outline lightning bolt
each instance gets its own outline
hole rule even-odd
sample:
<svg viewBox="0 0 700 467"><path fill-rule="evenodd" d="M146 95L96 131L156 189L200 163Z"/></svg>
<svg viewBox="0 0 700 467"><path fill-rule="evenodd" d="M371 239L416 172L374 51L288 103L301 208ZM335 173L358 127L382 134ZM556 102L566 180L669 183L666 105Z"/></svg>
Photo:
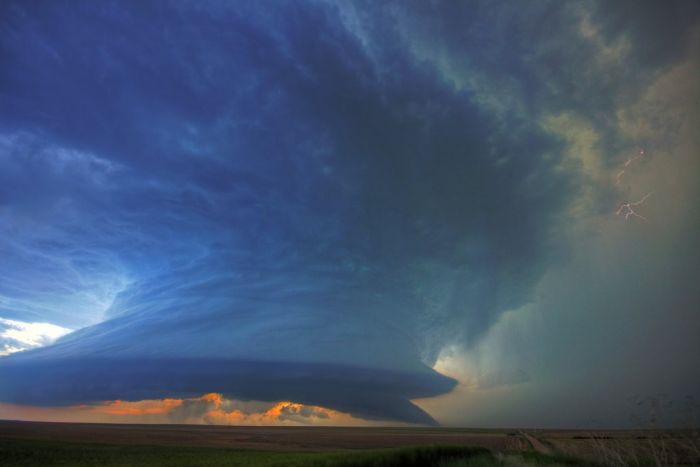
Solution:
<svg viewBox="0 0 700 467"><path fill-rule="evenodd" d="M620 185L621 179L623 175L631 164L638 159L644 156L645 153L644 150L641 150L638 155L628 158L624 164L623 164L622 168L618 173L616 177L616 185Z"/></svg>
<svg viewBox="0 0 700 467"><path fill-rule="evenodd" d="M652 192L650 192L638 201L625 203L620 206L616 212L616 215L624 215L626 221L631 216L636 217L646 222L650 221L645 217L636 212L634 208L641 205L651 196Z"/></svg>

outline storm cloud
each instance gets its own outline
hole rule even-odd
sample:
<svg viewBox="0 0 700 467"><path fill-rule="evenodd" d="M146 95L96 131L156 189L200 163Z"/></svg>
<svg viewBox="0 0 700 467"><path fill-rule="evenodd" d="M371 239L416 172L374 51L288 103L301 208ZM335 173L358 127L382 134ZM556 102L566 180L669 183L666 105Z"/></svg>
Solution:
<svg viewBox="0 0 700 467"><path fill-rule="evenodd" d="M557 267L573 271L569 280L547 287L548 307L576 309L562 327L599 312L608 296L571 263L600 217L660 186L627 173L624 186L614 185L617 168L642 146L654 162L668 146L668 132L633 131L631 113L662 74L688 59L699 10L686 1L660 6L640 2L636 16L610 5L536 2L524 10L513 2L415 3L280 2L192 3L5 2L1 8L0 53L0 315L4 320L41 321L78 330L45 347L0 359L0 401L52 407L121 399L195 398L212 391L233 399L294 402L333 409L365 418L431 424L436 420L410 401L449 393L458 382L437 372L449 351L470 359L509 315L528 316ZM511 334L493 349L477 386L490 389L530 381L535 370L522 356L560 348L535 333L519 340ZM696 236L651 238L651 269L669 260L664 241L678 241L692 252ZM693 255L669 263L670 280L691 277ZM664 39L650 46L643 29L659 9L665 13L656 25ZM655 192L654 215L660 222L669 196ZM680 299L684 317L700 303L696 295ZM680 204L692 217L678 217L697 233L697 211ZM616 220L615 229L656 229ZM616 342L633 334L611 332L604 342ZM591 292L567 292L585 279ZM620 325L618 318L599 317L600 326ZM587 346L579 344L574 353L588 363ZM610 280L623 291L624 270ZM690 156L674 166L698 167Z"/></svg>

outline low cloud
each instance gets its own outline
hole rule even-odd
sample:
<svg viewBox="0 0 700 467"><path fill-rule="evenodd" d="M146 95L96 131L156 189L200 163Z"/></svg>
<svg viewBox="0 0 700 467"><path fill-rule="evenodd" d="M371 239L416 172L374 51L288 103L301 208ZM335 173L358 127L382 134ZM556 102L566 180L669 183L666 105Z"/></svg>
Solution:
<svg viewBox="0 0 700 467"><path fill-rule="evenodd" d="M313 406L289 401L268 402L256 401L242 401L227 399L217 393L210 393L196 398L129 401L118 400L86 405L42 408L0 404L0 416L4 418L80 422L127 423L160 423L227 425L266 426L295 426L314 425L347 426L372 425L372 421L354 417L349 414L317 406Z"/></svg>

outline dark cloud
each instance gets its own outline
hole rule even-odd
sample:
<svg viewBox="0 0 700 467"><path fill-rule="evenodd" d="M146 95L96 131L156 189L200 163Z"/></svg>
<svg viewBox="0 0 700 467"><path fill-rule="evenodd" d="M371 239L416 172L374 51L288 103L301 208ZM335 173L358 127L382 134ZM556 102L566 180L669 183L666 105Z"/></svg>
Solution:
<svg viewBox="0 0 700 467"><path fill-rule="evenodd" d="M245 400L277 401L290 399L303 404L329 407L367 419L394 420L412 423L435 424L433 418L411 403L409 399L432 396L449 391L454 385L454 381L426 368L414 372L356 367L346 365L285 362L245 361L216 358L111 358L107 356L62 358L56 352L47 352L43 358L39 353L24 352L3 361L3 383L0 396L5 401L36 405L75 405L87 402L127 398L131 400L157 399L165 395L180 398L194 398L213 388ZM197 409L186 406L182 410Z"/></svg>
<svg viewBox="0 0 700 467"><path fill-rule="evenodd" d="M661 3L650 0L638 1L625 0L618 2L597 2L593 19L599 26L606 39L610 40L621 36L628 38L632 47L633 58L636 66L641 66L641 69L635 67L638 72L658 68L665 68L684 58L689 51L688 46L693 31L697 26L697 20L700 13L700 4L691 0L674 0Z"/></svg>
<svg viewBox="0 0 700 467"><path fill-rule="evenodd" d="M15 319L39 318L80 329L51 346L0 361L0 400L47 405L116 399L191 398L214 390L233 398L298 401L372 418L431 423L432 419L408 400L448 392L455 383L429 369L446 345L474 346L504 313L530 302L534 285L568 246L557 234L586 178L566 163L568 141L541 124L542 115L571 111L592 121L603 148L623 147L610 117L632 71L613 66L613 79L598 79L592 73L600 56L617 60L607 23L597 17L620 14L592 4L583 7L537 4L523 11L512 4L385 4L365 10L355 6L293 2L271 6L242 2L236 4L40 3L7 2L2 6L0 94L0 249L9 259L0 266L2 316ZM517 369L494 373L487 387L524 375ZM596 195L594 212L611 196L609 186ZM631 27L622 28L621 37L638 44ZM648 71L659 65L652 58L639 56ZM593 27L580 31L581 18L589 18Z"/></svg>

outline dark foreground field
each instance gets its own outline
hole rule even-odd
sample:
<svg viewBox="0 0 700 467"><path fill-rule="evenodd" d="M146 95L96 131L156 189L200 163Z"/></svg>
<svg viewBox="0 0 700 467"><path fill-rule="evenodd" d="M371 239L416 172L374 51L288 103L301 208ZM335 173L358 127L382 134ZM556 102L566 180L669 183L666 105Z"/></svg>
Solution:
<svg viewBox="0 0 700 467"><path fill-rule="evenodd" d="M695 465L700 459L691 444L685 445L691 438L681 434L659 436L659 432L598 432L566 431L530 432L525 431L403 428L237 427L174 425L128 425L43 423L0 421L0 466L61 465L139 466L145 465L194 466L302 466L432 466L597 465Z"/></svg>

